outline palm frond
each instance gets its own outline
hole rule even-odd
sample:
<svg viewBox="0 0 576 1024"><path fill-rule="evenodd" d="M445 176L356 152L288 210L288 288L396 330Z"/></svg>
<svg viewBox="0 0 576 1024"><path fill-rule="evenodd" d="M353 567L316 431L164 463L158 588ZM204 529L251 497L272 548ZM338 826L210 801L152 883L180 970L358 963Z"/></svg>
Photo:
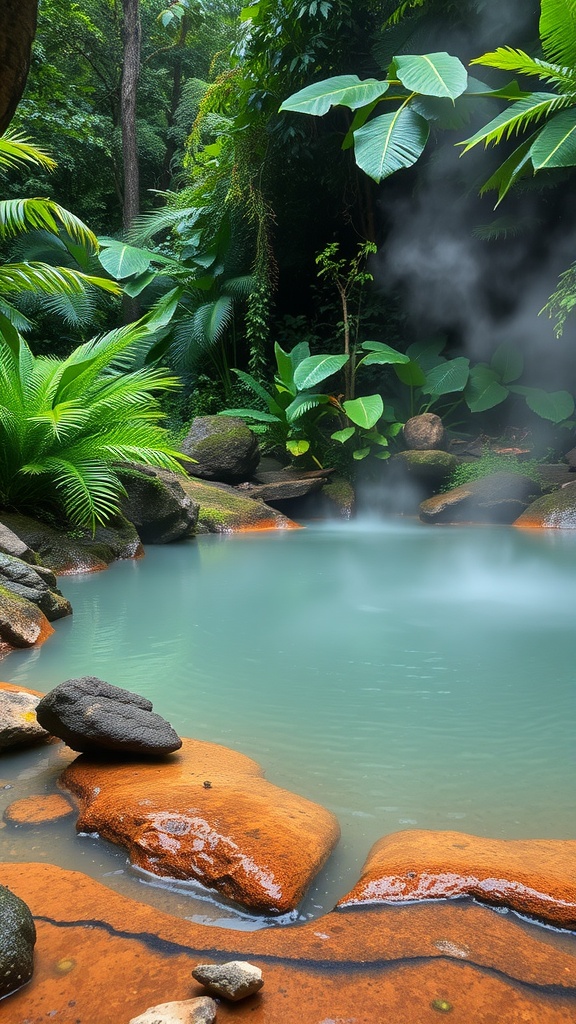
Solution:
<svg viewBox="0 0 576 1024"><path fill-rule="evenodd" d="M541 0L541 10L539 31L544 55L551 61L572 67L576 67L576 0Z"/></svg>
<svg viewBox="0 0 576 1024"><path fill-rule="evenodd" d="M8 129L0 138L0 168L11 169L21 167L27 164L34 164L42 167L47 170L53 170L56 166L56 162L40 147L33 145L26 136L18 132Z"/></svg>
<svg viewBox="0 0 576 1024"><path fill-rule="evenodd" d="M492 143L497 144L503 139L527 129L554 112L570 105L571 101L569 97L550 93L541 93L535 92L512 104L470 138L459 144L465 147L463 151L465 153L478 144L482 142L487 146Z"/></svg>
<svg viewBox="0 0 576 1024"><path fill-rule="evenodd" d="M84 291L86 284L95 286L114 295L118 295L122 292L118 284L110 280L90 275L64 267L57 267L37 262L0 265L0 292L10 295L26 292L49 294L78 294Z"/></svg>
<svg viewBox="0 0 576 1024"><path fill-rule="evenodd" d="M243 275L228 279L222 285L222 294L230 296L236 299L247 299L254 290L257 282L255 275L250 274L248 275Z"/></svg>
<svg viewBox="0 0 576 1024"><path fill-rule="evenodd" d="M81 220L55 202L49 199L36 197L37 198L23 198L0 201L0 237L13 237L29 229L44 230L56 235L63 229L71 239L93 251L97 251L99 247L97 236Z"/></svg>
<svg viewBox="0 0 576 1024"><path fill-rule="evenodd" d="M576 92L576 67L564 66L537 58L531 57L523 51L506 45L471 61L471 64L479 64L515 73L519 72L528 76L533 76L562 88L566 91Z"/></svg>

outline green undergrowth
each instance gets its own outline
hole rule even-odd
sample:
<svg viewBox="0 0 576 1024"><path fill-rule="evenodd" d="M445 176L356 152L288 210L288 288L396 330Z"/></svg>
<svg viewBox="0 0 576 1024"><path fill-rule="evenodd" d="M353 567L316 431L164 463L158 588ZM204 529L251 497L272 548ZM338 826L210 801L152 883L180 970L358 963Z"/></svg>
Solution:
<svg viewBox="0 0 576 1024"><path fill-rule="evenodd" d="M516 456L499 454L487 450L481 457L469 462L464 462L457 466L448 478L442 489L445 492L457 487L496 473L505 472L526 476L537 483L541 482L538 470L540 463L537 459L523 460Z"/></svg>

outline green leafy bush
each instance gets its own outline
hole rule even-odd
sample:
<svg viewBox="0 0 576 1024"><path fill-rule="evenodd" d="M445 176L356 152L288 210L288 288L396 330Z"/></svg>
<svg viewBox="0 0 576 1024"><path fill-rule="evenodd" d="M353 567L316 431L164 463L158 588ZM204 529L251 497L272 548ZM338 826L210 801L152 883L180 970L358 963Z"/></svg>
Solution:
<svg viewBox="0 0 576 1024"><path fill-rule="evenodd" d="M538 472L539 460L521 460L517 456L501 454L486 450L480 458L467 462L461 463L452 473L442 490L446 491L499 472L507 472L527 476L536 482L542 483Z"/></svg>

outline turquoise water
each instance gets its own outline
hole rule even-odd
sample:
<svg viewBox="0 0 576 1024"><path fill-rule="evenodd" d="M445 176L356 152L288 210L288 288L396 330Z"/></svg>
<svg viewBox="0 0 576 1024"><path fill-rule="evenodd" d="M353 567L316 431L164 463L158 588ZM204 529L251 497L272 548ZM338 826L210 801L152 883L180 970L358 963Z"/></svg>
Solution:
<svg viewBox="0 0 576 1024"><path fill-rule="evenodd" d="M371 843L384 834L404 828L455 829L499 838L576 838L576 537L570 532L522 532L504 528L435 528L396 521L316 527L291 532L201 538L196 542L148 549L145 560L117 564L99 575L62 578L61 587L74 606L74 618L56 623L56 634L40 650L11 654L0 670L4 679L45 691L68 677L91 674L146 695L180 733L226 744L257 759L269 779L321 803L335 812L343 826L341 844L309 896L302 913L326 911L356 880ZM72 853L60 852L60 857L94 861L94 874L124 873L124 862L93 840L74 840ZM12 778L35 779L34 754L15 757ZM4 857L20 856L17 842L3 832Z"/></svg>

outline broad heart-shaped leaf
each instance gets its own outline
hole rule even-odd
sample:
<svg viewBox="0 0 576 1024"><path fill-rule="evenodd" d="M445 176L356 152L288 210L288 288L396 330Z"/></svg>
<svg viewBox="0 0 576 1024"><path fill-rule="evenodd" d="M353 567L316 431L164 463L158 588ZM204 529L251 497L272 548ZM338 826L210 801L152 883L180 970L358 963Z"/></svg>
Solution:
<svg viewBox="0 0 576 1024"><path fill-rule="evenodd" d="M423 370L416 361L411 360L404 364L399 364L394 367L395 372L399 380L406 385L412 387L420 387L426 383L426 377Z"/></svg>
<svg viewBox="0 0 576 1024"><path fill-rule="evenodd" d="M154 255L151 251L134 247L113 239L100 239L101 247L98 256L100 263L113 278L120 280L147 272Z"/></svg>
<svg viewBox="0 0 576 1024"><path fill-rule="evenodd" d="M466 90L468 81L467 71L459 59L443 51L424 55L407 55L394 57L391 73L395 73L407 90L428 96L449 98L454 100Z"/></svg>
<svg viewBox="0 0 576 1024"><path fill-rule="evenodd" d="M294 372L294 381L299 391L313 387L339 370L348 362L349 356L345 355L319 355L306 358L299 363Z"/></svg>
<svg viewBox="0 0 576 1024"><path fill-rule="evenodd" d="M539 416L555 423L559 423L567 419L573 414L575 408L574 399L568 391L547 392L542 389L513 385L509 391L523 395L529 408Z"/></svg>
<svg viewBox="0 0 576 1024"><path fill-rule="evenodd" d="M337 441L343 444L348 440L355 434L356 428L354 427L348 427L335 432L330 435L332 439Z"/></svg>
<svg viewBox="0 0 576 1024"><path fill-rule="evenodd" d="M530 156L536 171L546 168L557 167L570 167L576 165L576 106L555 116L541 129L531 147Z"/></svg>
<svg viewBox="0 0 576 1024"><path fill-rule="evenodd" d="M357 165L374 180L378 182L399 170L413 165L421 154L429 137L429 126L427 121L414 111L408 108L400 109L373 119L354 133L355 156Z"/></svg>
<svg viewBox="0 0 576 1024"><path fill-rule="evenodd" d="M362 81L355 75L340 75L313 84L302 89L285 100L280 108L281 111L292 111L315 115L324 115L332 106L339 105L355 110L377 99L389 89L389 82L370 79Z"/></svg>
<svg viewBox="0 0 576 1024"><path fill-rule="evenodd" d="M382 415L384 408L383 401L380 395L376 394L356 399L345 401L343 407L348 418L355 424L364 429L369 429L375 426Z"/></svg>
<svg viewBox="0 0 576 1024"><path fill-rule="evenodd" d="M408 363L410 358L402 353L383 343L377 342L367 341L362 344L362 348L371 354L360 361L368 365L373 364L385 364Z"/></svg>
<svg viewBox="0 0 576 1024"><path fill-rule="evenodd" d="M503 342L498 347L493 354L490 363L491 367L499 377L502 383L507 384L519 378L523 372L524 364L524 359L522 354L519 350L509 343Z"/></svg>
<svg viewBox="0 0 576 1024"><path fill-rule="evenodd" d="M286 448L295 458L307 453L310 447L310 441L303 439L296 440L290 440L286 441Z"/></svg>
<svg viewBox="0 0 576 1024"><path fill-rule="evenodd" d="M471 412L480 412L494 407L504 401L509 395L509 390L499 382L496 373L491 368L484 364L478 364L471 369L468 382L465 391L465 400Z"/></svg>
<svg viewBox="0 0 576 1024"><path fill-rule="evenodd" d="M450 393L463 391L469 376L469 360L463 356L448 360L426 372L426 384L422 387L423 392L431 395L438 396Z"/></svg>

